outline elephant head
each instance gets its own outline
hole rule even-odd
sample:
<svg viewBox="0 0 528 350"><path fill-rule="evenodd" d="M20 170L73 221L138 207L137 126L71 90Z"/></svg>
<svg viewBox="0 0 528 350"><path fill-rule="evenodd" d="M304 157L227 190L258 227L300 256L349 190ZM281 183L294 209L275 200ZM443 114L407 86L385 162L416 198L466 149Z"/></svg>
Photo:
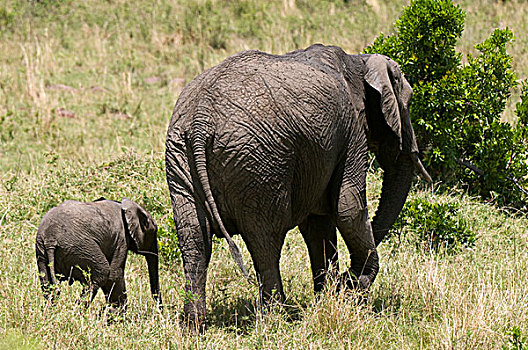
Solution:
<svg viewBox="0 0 528 350"><path fill-rule="evenodd" d="M385 56L373 54L375 55L362 55L367 70L364 79L365 83L366 109L369 148L374 152L379 163L384 172L382 190L378 208L372 223L372 227L376 245L381 242L397 218L404 204L412 182L415 168L419 170L426 180L431 182L431 178L421 163L418 157L418 148L409 115L412 89L395 62Z"/></svg>
<svg viewBox="0 0 528 350"><path fill-rule="evenodd" d="M121 203L121 207L125 226L125 232L127 236L127 242L129 250L141 255L145 256L147 262L149 274L151 292L155 300L161 304L160 290L159 286L158 257L157 226L150 214L137 204L129 199L124 198Z"/></svg>

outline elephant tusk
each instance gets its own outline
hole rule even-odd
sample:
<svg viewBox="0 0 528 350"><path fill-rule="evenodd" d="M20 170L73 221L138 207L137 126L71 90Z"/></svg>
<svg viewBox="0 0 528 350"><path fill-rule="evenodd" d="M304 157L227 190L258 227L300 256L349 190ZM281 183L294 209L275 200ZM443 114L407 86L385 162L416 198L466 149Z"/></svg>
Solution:
<svg viewBox="0 0 528 350"><path fill-rule="evenodd" d="M420 173L424 178L427 182L432 183L433 181L431 177L421 162L417 154L415 153L413 153L411 157L416 168L418 169Z"/></svg>

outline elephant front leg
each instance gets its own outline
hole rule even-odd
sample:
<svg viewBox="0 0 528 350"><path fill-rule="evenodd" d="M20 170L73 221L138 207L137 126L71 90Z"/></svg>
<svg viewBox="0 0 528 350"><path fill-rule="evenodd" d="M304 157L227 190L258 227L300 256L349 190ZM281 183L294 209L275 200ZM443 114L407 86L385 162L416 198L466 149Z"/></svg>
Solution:
<svg viewBox="0 0 528 350"><path fill-rule="evenodd" d="M96 295L98 291L99 287L92 284L88 285L84 285L82 291L78 300L77 299L77 304L82 305L85 309L89 307Z"/></svg>
<svg viewBox="0 0 528 350"><path fill-rule="evenodd" d="M337 240L336 227L329 216L324 216L310 215L299 227L303 237L307 245L310 258L312 272L314 284L314 293L320 292L324 287L327 281L328 274L330 271L338 273L339 269L337 246Z"/></svg>
<svg viewBox="0 0 528 350"><path fill-rule="evenodd" d="M123 277L115 281L107 283L102 289L106 296L107 303L113 310L117 310L120 314L122 312L126 312L127 306L127 296L125 282Z"/></svg>
<svg viewBox="0 0 528 350"><path fill-rule="evenodd" d="M342 236L349 251L351 264L350 269L353 278L352 285L363 290L368 289L375 279L379 269L379 265L377 252L367 209L363 204L365 195L358 193L354 187L342 187L338 203L337 222L337 226Z"/></svg>
<svg viewBox="0 0 528 350"><path fill-rule="evenodd" d="M124 276L124 272L127 256L127 248L124 237L120 237L116 244L116 248L113 254L110 265L109 264L106 283L103 284L98 281L97 285L101 285L107 299L107 303L115 310L119 313L126 312L127 304L127 296Z"/></svg>

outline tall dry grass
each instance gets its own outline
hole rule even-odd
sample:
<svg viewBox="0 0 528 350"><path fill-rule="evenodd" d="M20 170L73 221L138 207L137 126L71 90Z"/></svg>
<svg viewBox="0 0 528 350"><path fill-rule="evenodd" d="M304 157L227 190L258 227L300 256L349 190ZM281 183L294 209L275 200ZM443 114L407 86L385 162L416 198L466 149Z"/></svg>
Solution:
<svg viewBox="0 0 528 350"><path fill-rule="evenodd" d="M410 196L436 201L456 201L478 237L475 247L453 254L419 249L409 240L387 242L380 246L381 270L366 303L358 303L354 293L336 293L332 287L314 299L306 249L297 230L289 233L280 263L289 306L262 313L257 305L258 293L238 273L223 241L215 240L208 280L208 313L210 328L204 336L188 335L178 321L183 301L183 278L180 263L164 261L160 281L166 307L159 313L150 297L145 264L141 257L130 255L126 270L130 307L124 320L108 323L102 294L88 310L81 310L75 302L81 287L62 285L62 295L55 307L48 306L40 295L33 242L42 214L65 199L92 200L102 195L117 200L127 196L146 206L164 230L171 212L163 165L164 137L174 102L184 85L198 73L242 49L258 49L278 54L318 42L342 46L348 53L359 52L381 32L389 33L406 1L310 1L292 0L260 1L180 0L136 1L58 1L22 2L6 0L0 10L0 275L0 348L198 348L379 349L453 348L462 349L513 347L517 344L528 345L526 219L483 204L455 189L449 195L434 189L418 190ZM457 2L468 12L466 28L458 49L467 54L498 25L512 28L518 38L510 48L519 77L527 77L525 15L528 5L521 1L466 1ZM369 173L369 210L373 214L380 189L380 173ZM343 269L348 260L343 241L338 242ZM251 261L242 241L236 238L249 265Z"/></svg>

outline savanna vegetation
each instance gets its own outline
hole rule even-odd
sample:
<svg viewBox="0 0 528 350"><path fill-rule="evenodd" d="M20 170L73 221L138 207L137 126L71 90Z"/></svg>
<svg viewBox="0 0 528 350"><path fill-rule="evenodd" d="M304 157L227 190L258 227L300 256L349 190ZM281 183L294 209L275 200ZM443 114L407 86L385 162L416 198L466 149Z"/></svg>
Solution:
<svg viewBox="0 0 528 350"><path fill-rule="evenodd" d="M528 3L521 0L457 0L456 18L442 42L433 40L424 54L436 53L446 59L440 67L427 65L416 71L411 68L425 61L409 54L412 41L399 40L421 25L411 22L402 27L400 17L409 2L397 0L308 1L304 0L258 1L191 0L25 1L3 0L0 9L0 349L83 348L260 348L359 348L459 348L464 349L487 348L519 349L528 347L528 222L522 209L526 199L521 189L526 176L526 131L528 100L520 82L528 77ZM394 55L414 84L419 110L432 116L412 114L416 130L423 128L425 162L435 177L435 185L417 183L390 238L379 246L381 269L366 303L359 303L352 292L337 293L331 288L314 298L306 247L295 229L287 236L281 261L281 271L289 306L262 313L258 307L258 290L240 275L223 240L215 240L208 278L208 306L209 328L204 335L188 334L178 321L184 298L182 272L164 170L164 139L173 106L183 86L199 73L233 53L250 48L281 54L316 42L338 45L351 54L367 49ZM148 289L148 276L143 258L130 254L126 274L130 307L124 319L109 322L102 293L86 311L75 303L81 286L62 284L62 295L55 306L48 305L41 295L35 259L34 238L43 213L66 199L91 200L101 197L118 200L127 196L145 207L158 222L162 256L161 287L165 308L157 311ZM368 176L369 211L373 214L380 189L380 172L373 163ZM465 124L472 126L470 143L460 131ZM251 260L240 238L235 238L249 266ZM340 241L339 252L346 265L346 249ZM466 162L484 174L460 164ZM487 142L477 146L478 137ZM463 155L452 152L463 148Z"/></svg>

